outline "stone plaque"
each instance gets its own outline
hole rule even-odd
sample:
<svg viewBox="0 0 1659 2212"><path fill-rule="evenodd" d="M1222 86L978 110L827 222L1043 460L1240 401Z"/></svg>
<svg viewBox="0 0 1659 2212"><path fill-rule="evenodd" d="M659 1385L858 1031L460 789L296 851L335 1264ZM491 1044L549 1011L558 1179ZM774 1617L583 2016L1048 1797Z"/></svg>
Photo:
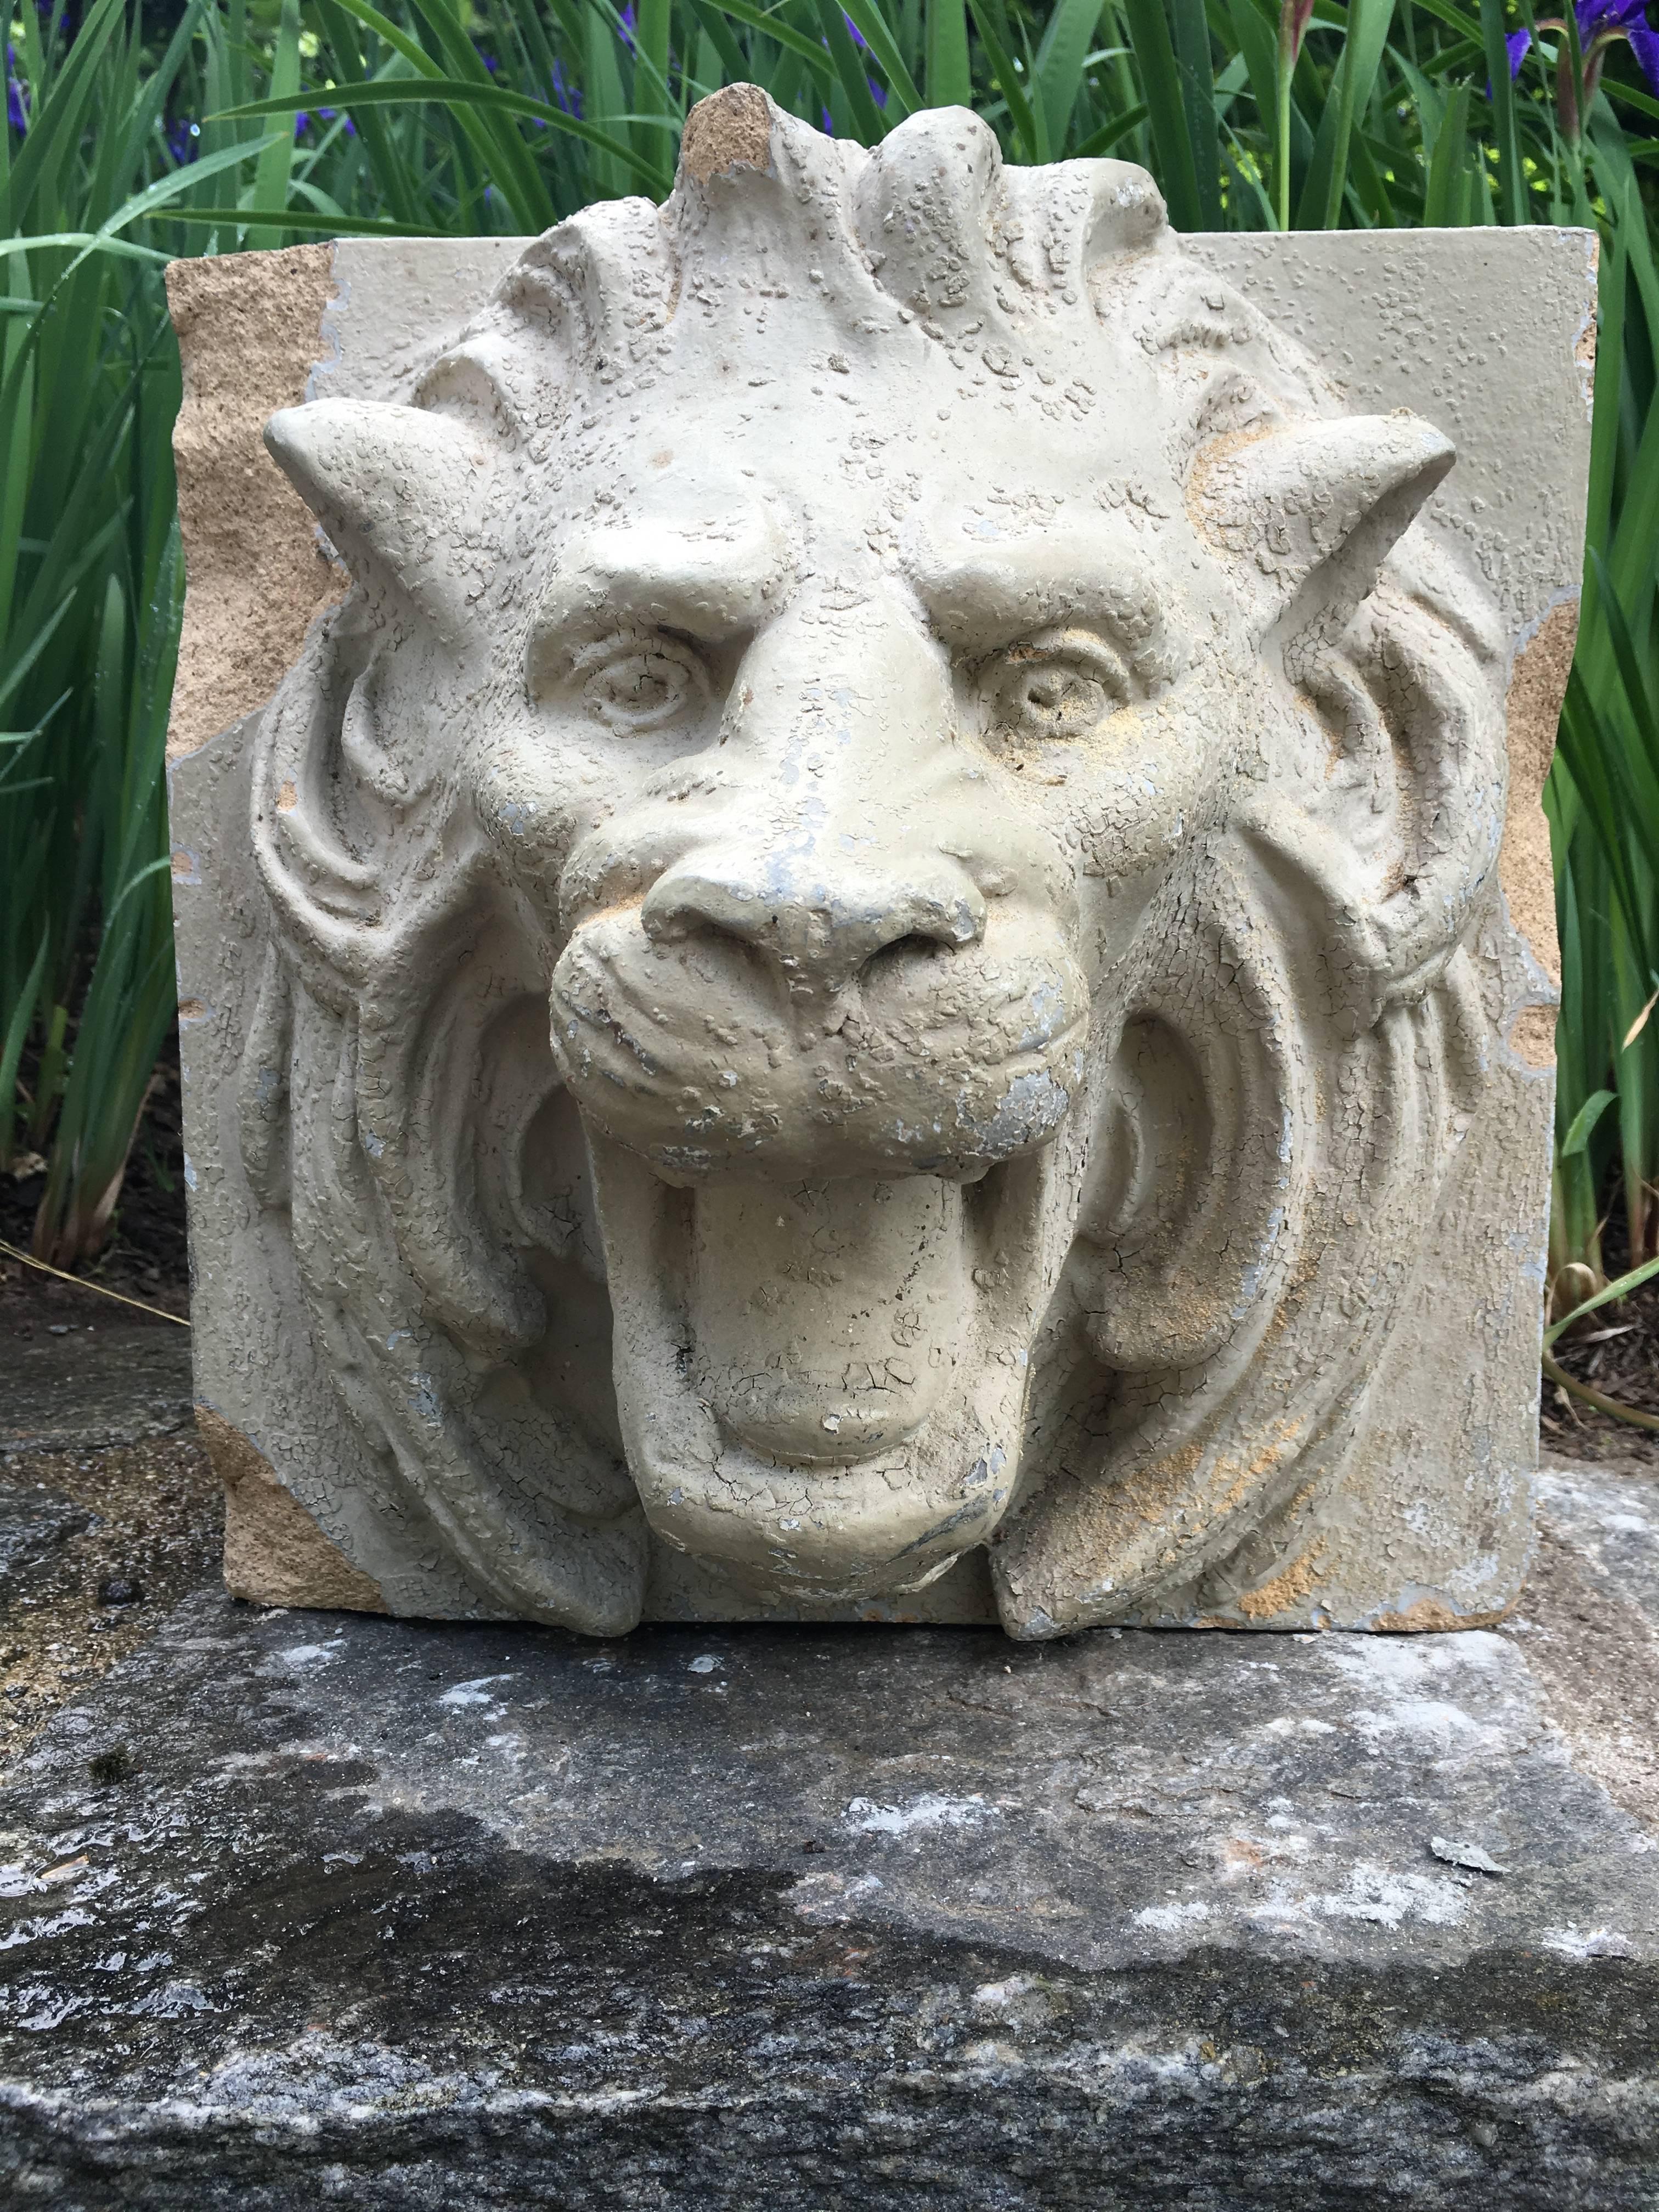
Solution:
<svg viewBox="0 0 1659 2212"><path fill-rule="evenodd" d="M997 1620L1023 1639L1101 1624L1426 1629L1490 1622L1514 1597L1528 1551L1552 1103L1553 902L1539 793L1572 642L1588 445L1594 240L1544 231L1176 238L1145 173L1112 161L1006 168L989 129L960 110L913 117L872 152L824 137L738 86L693 112L671 201L597 205L538 240L348 244L174 266L187 394L177 441L191 582L171 769L200 1406L229 1488L231 1587L249 1596L623 1632L641 1619Z"/></svg>

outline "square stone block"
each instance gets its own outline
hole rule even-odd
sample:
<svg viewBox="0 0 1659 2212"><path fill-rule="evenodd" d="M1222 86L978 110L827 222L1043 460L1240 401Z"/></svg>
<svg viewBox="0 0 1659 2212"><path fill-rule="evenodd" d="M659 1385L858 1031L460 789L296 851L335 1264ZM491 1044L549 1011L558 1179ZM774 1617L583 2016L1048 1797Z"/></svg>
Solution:
<svg viewBox="0 0 1659 2212"><path fill-rule="evenodd" d="M956 110L912 118L872 153L828 140L737 87L693 114L673 198L593 207L538 240L356 241L174 265L169 276L186 379L177 446L190 583L170 766L200 1419L228 1485L228 1578L245 1596L619 1633L641 1620L994 1622L1030 1640L1096 1625L1431 1629L1492 1622L1514 1600L1529 1544L1558 969L1542 786L1574 637L1589 434L1595 240L1547 229L1176 238L1144 173L1114 161L1004 169L986 128Z"/></svg>

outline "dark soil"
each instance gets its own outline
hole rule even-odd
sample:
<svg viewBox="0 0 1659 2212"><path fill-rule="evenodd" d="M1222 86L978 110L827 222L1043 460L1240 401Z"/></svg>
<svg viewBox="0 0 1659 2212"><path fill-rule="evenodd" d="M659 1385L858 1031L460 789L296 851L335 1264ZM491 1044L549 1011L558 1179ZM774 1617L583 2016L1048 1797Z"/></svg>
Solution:
<svg viewBox="0 0 1659 2212"><path fill-rule="evenodd" d="M222 1547L223 1498L205 1452L193 1436L185 1434L88 1454L19 1455L3 1463L7 1486L39 1486L87 1510L87 1524L64 1544L44 1571L0 1602L0 1771L29 1745L58 1707L79 1698L117 1661L145 1643L179 1599L218 1575Z"/></svg>
<svg viewBox="0 0 1659 2212"><path fill-rule="evenodd" d="M189 1312L189 1281L177 1030L169 1033L141 1119L113 1220L112 1233L99 1256L76 1272L88 1283L184 1318ZM0 1255L0 1335L38 1325L83 1326L112 1317L109 1300ZM0 1174L0 1240L25 1253L30 1249L35 1215L46 1181L42 1170L18 1178ZM143 1316L127 1307L118 1309L125 1319L138 1323Z"/></svg>
<svg viewBox="0 0 1659 2212"><path fill-rule="evenodd" d="M1565 1372L1620 1403L1659 1419L1659 1277L1654 1277L1626 1299L1600 1309L1580 1328L1557 1340L1553 1356ZM1546 1379L1543 1389L1541 1418L1543 1446L1577 1459L1602 1462L1621 1460L1659 1468L1659 1432L1602 1413ZM1615 1202L1603 1239L1604 1262L1613 1277L1630 1267L1623 1205Z"/></svg>
<svg viewBox="0 0 1659 2212"><path fill-rule="evenodd" d="M83 1454L24 1455L6 1459L0 1473L6 1485L39 1486L85 1510L88 1520L40 1574L0 1601L0 1768L27 1747L48 1717L152 1634L156 1624L184 1595L218 1572L223 1504L204 1450L190 1433ZM176 1032L169 1037L149 1092L114 1218L113 1232L103 1252L70 1284L0 1253L0 1364L9 1342L40 1333L125 1325L176 1330L177 1325L103 1296L112 1291L162 1313L187 1318L190 1304ZM0 1175L0 1239L27 1252L46 1176L39 1171L19 1179Z"/></svg>

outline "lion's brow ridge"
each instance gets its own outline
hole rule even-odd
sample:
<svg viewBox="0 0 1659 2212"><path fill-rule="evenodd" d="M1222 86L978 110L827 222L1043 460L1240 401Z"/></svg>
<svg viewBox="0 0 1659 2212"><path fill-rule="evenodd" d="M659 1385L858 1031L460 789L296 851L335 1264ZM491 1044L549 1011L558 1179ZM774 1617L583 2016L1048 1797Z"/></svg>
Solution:
<svg viewBox="0 0 1659 2212"><path fill-rule="evenodd" d="M969 533L987 519L966 511L911 553L905 568L940 638L958 649L1008 645L1036 628L1072 620L1093 624L1116 634L1131 652L1142 648L1164 626L1164 594L1158 590L1156 567L1145 550L1102 517L1059 522L1040 531L1010 531L977 543Z"/></svg>
<svg viewBox="0 0 1659 2212"><path fill-rule="evenodd" d="M763 507L747 502L700 519L686 512L642 514L586 531L570 546L542 588L532 631L532 649L574 633L592 632L596 623L633 618L714 642L755 628L791 580L795 568L792 549L778 520Z"/></svg>

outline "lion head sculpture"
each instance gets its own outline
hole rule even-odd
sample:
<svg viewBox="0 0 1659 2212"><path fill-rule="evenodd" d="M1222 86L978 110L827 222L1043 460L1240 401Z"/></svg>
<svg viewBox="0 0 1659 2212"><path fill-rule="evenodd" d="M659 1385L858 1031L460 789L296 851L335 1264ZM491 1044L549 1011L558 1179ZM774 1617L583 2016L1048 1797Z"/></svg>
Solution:
<svg viewBox="0 0 1659 2212"><path fill-rule="evenodd" d="M990 130L963 111L918 114L871 151L825 138L739 86L692 112L672 198L595 206L534 242L403 406L319 400L274 416L266 440L356 580L263 718L252 775L252 836L276 922L241 1096L242 1155L264 1203L286 1211L311 1321L357 1437L486 1612L615 1633L640 1618L653 1558L757 1610L838 1607L916 1590L981 1547L1011 1633L1224 1612L1263 1519L1340 1458L1410 1276L1409 1259L1482 1084L1491 1032L1464 949L1496 854L1504 799L1499 642L1480 592L1413 520L1455 458L1447 439L1414 416L1348 416L1304 355L1182 250L1145 173L1109 160L1005 169Z"/></svg>

